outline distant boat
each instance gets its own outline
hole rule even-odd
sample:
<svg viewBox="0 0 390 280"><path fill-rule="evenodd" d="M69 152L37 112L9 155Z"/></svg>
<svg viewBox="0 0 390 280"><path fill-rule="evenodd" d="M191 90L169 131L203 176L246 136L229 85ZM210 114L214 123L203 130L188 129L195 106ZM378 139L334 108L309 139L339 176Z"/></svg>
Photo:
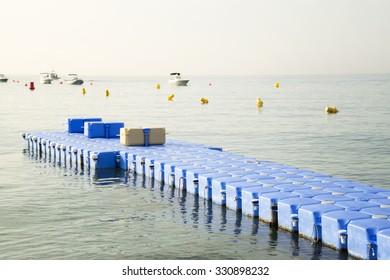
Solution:
<svg viewBox="0 0 390 280"><path fill-rule="evenodd" d="M65 83L72 85L79 85L83 84L84 81L83 80L78 78L77 74L68 74L68 78L66 80L65 78Z"/></svg>
<svg viewBox="0 0 390 280"><path fill-rule="evenodd" d="M54 70L52 72L51 70L50 76L51 80L56 80L60 79L60 78Z"/></svg>
<svg viewBox="0 0 390 280"><path fill-rule="evenodd" d="M4 82L4 83L8 81L8 79L5 75L4 77L4 74L0 74L0 82Z"/></svg>
<svg viewBox="0 0 390 280"><path fill-rule="evenodd" d="M187 84L189 81L190 80L183 79L181 78L180 73L170 73L170 80L167 82L170 84L180 86L187 86Z"/></svg>
<svg viewBox="0 0 390 280"><path fill-rule="evenodd" d="M50 73L40 73L40 83L43 84L51 84L51 80L52 81L50 77Z"/></svg>

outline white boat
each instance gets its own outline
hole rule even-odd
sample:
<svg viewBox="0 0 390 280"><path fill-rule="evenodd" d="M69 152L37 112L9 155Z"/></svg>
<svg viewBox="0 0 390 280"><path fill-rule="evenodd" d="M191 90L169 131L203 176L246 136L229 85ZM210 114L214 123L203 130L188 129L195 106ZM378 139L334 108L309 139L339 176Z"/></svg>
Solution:
<svg viewBox="0 0 390 280"><path fill-rule="evenodd" d="M52 81L50 77L50 73L40 73L40 83L43 84L51 84L51 80Z"/></svg>
<svg viewBox="0 0 390 280"><path fill-rule="evenodd" d="M51 70L50 76L51 80L56 80L60 79L60 78L54 70L52 72Z"/></svg>
<svg viewBox="0 0 390 280"><path fill-rule="evenodd" d="M187 86L187 84L189 81L190 80L183 79L181 78L180 73L170 73L170 80L167 82L170 84L180 86Z"/></svg>
<svg viewBox="0 0 390 280"><path fill-rule="evenodd" d="M77 74L68 74L68 78L66 79L65 80L66 83L72 85L79 85L83 84L84 81L83 80L78 78Z"/></svg>
<svg viewBox="0 0 390 280"><path fill-rule="evenodd" d="M0 82L7 82L8 80L9 79L5 76L3 75L5 74L0 74Z"/></svg>

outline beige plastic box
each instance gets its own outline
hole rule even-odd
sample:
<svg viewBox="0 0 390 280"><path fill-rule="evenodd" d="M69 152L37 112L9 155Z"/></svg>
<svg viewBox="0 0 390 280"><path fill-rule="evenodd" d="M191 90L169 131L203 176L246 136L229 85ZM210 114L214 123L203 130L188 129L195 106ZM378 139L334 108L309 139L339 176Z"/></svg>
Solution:
<svg viewBox="0 0 390 280"><path fill-rule="evenodd" d="M129 146L144 146L145 144L145 138L144 129L142 128L121 128L120 131L120 142L122 145ZM150 128L150 131L148 137L148 145L161 145L165 144L166 138L165 128Z"/></svg>

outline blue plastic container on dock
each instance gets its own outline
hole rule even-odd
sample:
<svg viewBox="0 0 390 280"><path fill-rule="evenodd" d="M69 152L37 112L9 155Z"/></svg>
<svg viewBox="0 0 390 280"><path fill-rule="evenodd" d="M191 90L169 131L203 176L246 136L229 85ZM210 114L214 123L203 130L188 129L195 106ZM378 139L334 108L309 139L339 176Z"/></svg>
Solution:
<svg viewBox="0 0 390 280"><path fill-rule="evenodd" d="M280 201L284 199L293 198L299 197L299 195L288 192L276 192L272 193L264 193L259 196L259 219L268 223L272 224L277 225L277 219L278 205L279 201Z"/></svg>
<svg viewBox="0 0 390 280"><path fill-rule="evenodd" d="M84 133L84 126L85 122L95 122L102 121L102 118L71 118L67 119L67 132L72 133Z"/></svg>
<svg viewBox="0 0 390 280"><path fill-rule="evenodd" d="M317 206L320 205L320 201L309 198L305 198L300 197L296 198L289 198L279 201L278 206L278 226L288 231L297 232L299 231L298 211L302 206L316 204Z"/></svg>
<svg viewBox="0 0 390 280"><path fill-rule="evenodd" d="M375 260L378 258L377 254L378 250L377 237L377 233L382 230L386 229L390 229L390 220L384 219L380 219L370 218L368 219L364 219L354 220L349 223L347 227L348 235L348 252L351 256L362 259Z"/></svg>
<svg viewBox="0 0 390 280"><path fill-rule="evenodd" d="M199 171L200 166L190 165L177 165L175 169L175 186L181 189L186 190L187 190L187 175L188 171L192 170L196 170ZM200 169L203 170L205 169Z"/></svg>
<svg viewBox="0 0 390 280"><path fill-rule="evenodd" d="M194 166L188 163L189 162L178 161L174 162L172 161L170 162L166 162L164 166L164 183L170 186L175 186L175 169L179 166L190 167Z"/></svg>
<svg viewBox="0 0 390 280"><path fill-rule="evenodd" d="M85 122L84 133L88 138L119 138L120 136L120 128L124 128L124 123L122 122Z"/></svg>
<svg viewBox="0 0 390 280"><path fill-rule="evenodd" d="M213 178L212 183L212 201L217 204L224 205L226 205L226 185L230 183L242 182L246 182L246 180L240 177L224 176L226 177L223 177Z"/></svg>
<svg viewBox="0 0 390 280"><path fill-rule="evenodd" d="M390 260L390 229L386 229L379 231L377 234L377 259L380 260Z"/></svg>
<svg viewBox="0 0 390 280"><path fill-rule="evenodd" d="M260 184L256 182L248 182L246 187L241 190L241 197L242 213L245 215L252 217L258 217L259 215L259 196L266 193L276 193L281 192L277 189L272 187L265 187Z"/></svg>
<svg viewBox="0 0 390 280"><path fill-rule="evenodd" d="M348 246L348 235L347 226L352 220L367 219L371 217L366 214L362 213L358 211L332 211L322 214L322 241L325 245L329 246L338 250L346 250Z"/></svg>
<svg viewBox="0 0 390 280"><path fill-rule="evenodd" d="M299 227L299 234L309 239L316 241L322 240L322 215L325 213L344 210L345 209L337 205L329 204L321 204L319 205L305 205L301 207L298 211Z"/></svg>

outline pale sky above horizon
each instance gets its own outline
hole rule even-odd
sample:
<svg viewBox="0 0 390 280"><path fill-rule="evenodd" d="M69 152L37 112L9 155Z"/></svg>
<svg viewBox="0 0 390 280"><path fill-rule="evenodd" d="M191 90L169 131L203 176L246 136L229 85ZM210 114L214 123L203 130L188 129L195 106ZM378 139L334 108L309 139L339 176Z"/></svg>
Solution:
<svg viewBox="0 0 390 280"><path fill-rule="evenodd" d="M76 73L84 75L167 75L171 72L180 71L184 76L222 74L237 75L322 74L367 74L390 73L390 0L197 0L66 0L2 0L0 8L1 41L0 56L0 74L37 74L55 69L58 73Z"/></svg>

